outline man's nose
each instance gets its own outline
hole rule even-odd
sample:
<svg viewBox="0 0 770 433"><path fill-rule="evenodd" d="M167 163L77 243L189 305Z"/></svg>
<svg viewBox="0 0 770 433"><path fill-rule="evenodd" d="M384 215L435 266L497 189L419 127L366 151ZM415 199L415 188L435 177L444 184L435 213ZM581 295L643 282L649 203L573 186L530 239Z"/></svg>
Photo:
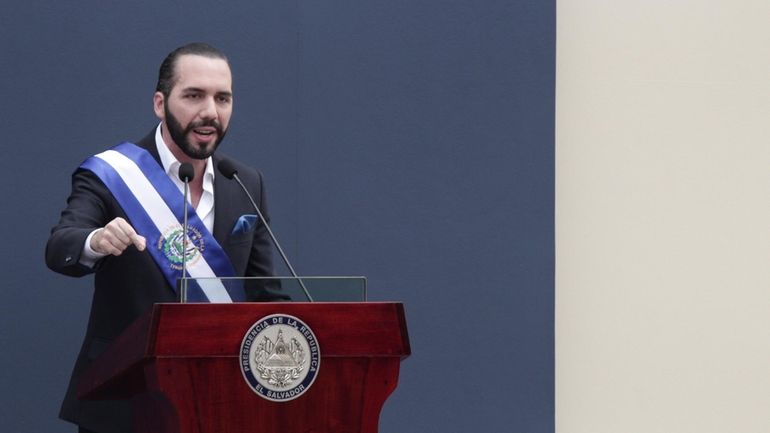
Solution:
<svg viewBox="0 0 770 433"><path fill-rule="evenodd" d="M199 114L200 117L205 120L217 119L218 115L216 108L216 103L213 98L205 98L203 105Z"/></svg>

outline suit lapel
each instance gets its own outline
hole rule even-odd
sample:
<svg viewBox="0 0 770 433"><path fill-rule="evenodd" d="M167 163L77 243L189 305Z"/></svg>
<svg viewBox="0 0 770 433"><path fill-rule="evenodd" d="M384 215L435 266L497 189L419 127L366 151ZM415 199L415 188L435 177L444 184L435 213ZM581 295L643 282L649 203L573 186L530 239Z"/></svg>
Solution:
<svg viewBox="0 0 770 433"><path fill-rule="evenodd" d="M158 163L158 164L162 166L159 155L157 150L157 146L155 140L155 128L150 133L136 143L140 147L148 151Z"/></svg>
<svg viewBox="0 0 770 433"><path fill-rule="evenodd" d="M214 198L215 202L214 207L215 214L213 235L218 242L224 247L227 236L227 231L225 222L230 220L228 213L228 208L225 203L230 202L229 191L225 184L227 180L219 171L217 167L218 158L215 158L213 162L215 167L214 186Z"/></svg>
<svg viewBox="0 0 770 433"><path fill-rule="evenodd" d="M214 184L215 214L213 235L217 241L227 253L231 257L230 243L228 242L233 225L238 215L234 215L237 211L237 206L232 205L241 201L237 195L240 191L236 189L235 181L229 180L219 171L218 166L219 159L215 154L212 161L215 168Z"/></svg>

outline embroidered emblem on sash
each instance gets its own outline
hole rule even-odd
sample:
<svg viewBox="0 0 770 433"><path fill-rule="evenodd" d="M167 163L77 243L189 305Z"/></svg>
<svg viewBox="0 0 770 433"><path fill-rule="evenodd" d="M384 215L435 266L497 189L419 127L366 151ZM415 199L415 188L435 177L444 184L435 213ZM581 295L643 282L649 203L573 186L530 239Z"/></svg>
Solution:
<svg viewBox="0 0 770 433"><path fill-rule="evenodd" d="M169 266L173 269L178 270L182 270L182 250L184 247L182 233L183 229L180 225L175 227L171 227L161 234L157 243L157 247L169 261ZM187 266L194 265L201 256L205 248L205 241L202 234L194 227L188 225L188 231L187 248L185 253L186 257Z"/></svg>

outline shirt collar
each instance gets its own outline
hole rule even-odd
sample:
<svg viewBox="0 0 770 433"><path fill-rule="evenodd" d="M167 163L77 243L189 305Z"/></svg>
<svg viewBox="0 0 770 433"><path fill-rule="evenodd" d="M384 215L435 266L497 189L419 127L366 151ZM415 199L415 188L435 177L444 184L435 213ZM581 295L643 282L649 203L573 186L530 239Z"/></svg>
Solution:
<svg viewBox="0 0 770 433"><path fill-rule="evenodd" d="M167 175L173 179L178 179L179 168L181 164L169 149L162 136L161 129L162 123L160 123L156 129L155 138L156 146L163 168ZM210 156L206 161L206 167L204 173L204 180L203 184L204 190L213 190L214 171L212 159Z"/></svg>

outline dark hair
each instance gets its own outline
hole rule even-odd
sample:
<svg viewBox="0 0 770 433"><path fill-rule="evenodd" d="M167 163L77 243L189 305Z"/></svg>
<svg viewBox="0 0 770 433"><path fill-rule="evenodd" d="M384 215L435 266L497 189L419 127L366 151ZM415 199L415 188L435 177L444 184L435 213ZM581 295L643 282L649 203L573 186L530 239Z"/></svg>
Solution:
<svg viewBox="0 0 770 433"><path fill-rule="evenodd" d="M221 59L230 64L224 53L212 46L205 43L195 42L180 47L169 53L160 66L158 79L156 87L156 91L161 92L167 99L175 82L175 69L178 58L183 55L197 55L210 58Z"/></svg>

